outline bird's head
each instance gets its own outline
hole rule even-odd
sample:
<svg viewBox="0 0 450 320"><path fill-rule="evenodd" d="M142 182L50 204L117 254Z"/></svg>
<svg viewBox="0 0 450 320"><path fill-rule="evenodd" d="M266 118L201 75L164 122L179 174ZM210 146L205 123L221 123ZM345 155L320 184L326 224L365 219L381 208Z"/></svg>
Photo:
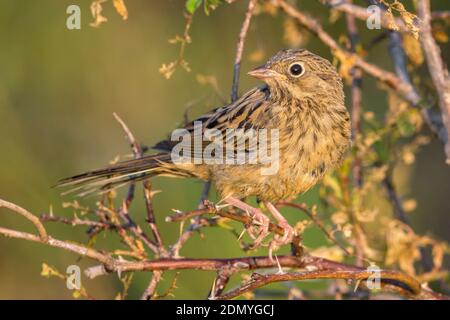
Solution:
<svg viewBox="0 0 450 320"><path fill-rule="evenodd" d="M291 94L293 98L301 100L306 98L317 99L322 96L337 99L339 103L343 104L344 98L342 81L334 66L327 60L304 49L288 49L279 52L268 60L265 64L249 72L248 74L267 83L271 91L280 91Z"/></svg>

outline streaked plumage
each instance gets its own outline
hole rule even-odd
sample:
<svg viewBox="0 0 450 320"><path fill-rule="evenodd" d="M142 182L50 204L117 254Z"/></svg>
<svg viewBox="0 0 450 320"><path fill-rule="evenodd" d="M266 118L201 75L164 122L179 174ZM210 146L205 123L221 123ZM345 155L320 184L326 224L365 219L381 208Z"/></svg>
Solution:
<svg viewBox="0 0 450 320"><path fill-rule="evenodd" d="M334 67L326 60L306 50L285 50L279 52L262 67L253 72L254 76L261 78L266 82L264 86L252 89L235 102L216 109L200 117L195 121L202 121L204 128L214 128L224 132L227 128L258 129L279 129L280 139L280 166L277 174L265 176L260 174L261 164L227 165L186 164L178 165L171 162L170 152L177 142L162 141L154 147L161 153L139 159L122 162L104 169L97 170L61 180L60 185L72 185L81 193L110 189L134 181L142 180L155 175L163 175L185 177L196 177L203 180L212 180L221 196L241 199L250 196L255 196L264 201L273 202L292 198L304 192L317 183L326 171L337 166L341 161L350 143L350 127L349 116L344 105L344 96L342 82ZM303 74L294 77L289 69L297 62L301 67L296 66ZM193 134L193 122L184 127Z"/></svg>

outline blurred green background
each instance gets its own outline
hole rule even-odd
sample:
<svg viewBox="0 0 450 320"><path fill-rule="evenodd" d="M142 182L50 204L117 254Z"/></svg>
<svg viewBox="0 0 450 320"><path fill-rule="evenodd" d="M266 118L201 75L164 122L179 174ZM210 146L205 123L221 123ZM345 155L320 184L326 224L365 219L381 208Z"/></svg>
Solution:
<svg viewBox="0 0 450 320"><path fill-rule="evenodd" d="M178 46L169 44L167 40L184 31L183 1L164 1L128 0L129 20L123 21L109 2L104 4L104 14L109 20L98 28L91 28L90 1L43 0L37 1L15 0L0 0L0 167L0 198L16 203L37 214L48 212L51 205L56 215L72 216L72 209L62 209L62 202L71 200L50 187L60 178L105 165L117 155L125 156L131 153L122 131L111 115L114 111L120 115L143 144L151 145L163 138L182 121L183 113L187 106L194 104L191 115L197 115L220 104L229 96L236 43L247 1L238 1L231 5L223 5L208 17L200 10L195 16L191 31L192 43L186 48L186 59L193 70L189 73L179 69L170 80L165 80L158 71L161 64L174 60L178 54ZM0 239L0 299L20 298L71 298L71 293L60 280L40 277L41 263L46 262L62 271L69 265L91 266L92 262L69 253L20 240ZM450 234L449 210L450 170L445 163L441 143L434 141L420 152L414 166L401 171L399 194L417 199L419 208L410 215L416 230L449 240ZM164 223L164 217L174 208L188 211L195 208L203 185L196 181L155 178L154 188L163 192L155 196L155 210L166 243L172 243L178 236L179 225ZM257 15L252 22L243 60L240 93L258 83L244 74L258 63L249 60L249 54L256 51L264 52L264 59L288 45L283 42L283 16L280 12L276 17ZM198 235L193 236L181 253L188 257L230 257L242 254L235 237L225 230L206 230L204 240ZM195 271L183 271L174 294L179 298L206 298L214 273ZM381 116L386 109L386 95L372 79L364 78L364 108ZM113 298L122 286L115 275L82 282L95 298ZM328 10L315 1L299 1L300 7L321 18L326 28L337 38L346 31L342 19L333 27L328 24ZM50 232L57 238L87 242L84 230L61 225L47 224ZM34 232L31 225L6 210L0 209L0 225ZM69 31L66 27L66 7L71 4L80 4L82 29ZM371 50L368 59L391 70L386 41ZM130 298L139 298L151 274L136 274L130 293ZM200 84L196 79L198 74L215 75L222 98L210 86ZM315 248L326 243L318 231L310 231L305 236L305 245ZM306 48L331 59L330 51L311 36ZM144 222L143 202L139 196L130 210L138 222ZM368 30L359 24L365 44L381 32ZM312 205L318 202L316 187L301 198ZM99 246L112 247L118 240L110 237L99 240ZM433 1L434 9L449 9L448 1ZM298 213L286 212L291 222L301 219ZM173 272L165 274L166 281L160 291L172 280ZM82 204L94 204L94 199L82 199ZM449 50L447 45L442 53L448 58Z"/></svg>

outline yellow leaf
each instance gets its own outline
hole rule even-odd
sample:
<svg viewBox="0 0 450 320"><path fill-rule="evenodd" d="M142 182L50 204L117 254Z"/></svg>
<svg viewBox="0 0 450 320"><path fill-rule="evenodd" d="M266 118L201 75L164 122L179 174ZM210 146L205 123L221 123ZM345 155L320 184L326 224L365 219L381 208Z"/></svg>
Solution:
<svg viewBox="0 0 450 320"><path fill-rule="evenodd" d="M438 42L442 43L446 43L449 41L449 37L447 33L446 34L445 29L441 28L433 28L433 36Z"/></svg>
<svg viewBox="0 0 450 320"><path fill-rule="evenodd" d="M331 219L334 224L339 225L343 225L348 222L349 219L348 214L342 211L338 211L333 214L332 213Z"/></svg>
<svg viewBox="0 0 450 320"><path fill-rule="evenodd" d="M320 247L312 251L311 254L314 256L339 262L343 261L344 257L344 253L343 253L342 249L337 246L333 246L329 247Z"/></svg>
<svg viewBox="0 0 450 320"><path fill-rule="evenodd" d="M49 278L52 276L59 277L57 278L65 279L64 275L63 275L55 268L50 266L45 263L43 263L42 266L41 276Z"/></svg>
<svg viewBox="0 0 450 320"><path fill-rule="evenodd" d="M115 8L118 13L124 19L122 20L127 20L128 16L128 12L124 2L123 0L113 0L113 4Z"/></svg>
<svg viewBox="0 0 450 320"><path fill-rule="evenodd" d="M107 21L107 18L102 15L101 13L103 9L102 7L102 3L103 3L107 0L96 0L92 2L90 7L91 11L91 13L95 21L90 24L91 26L96 27L97 27L102 23Z"/></svg>
<svg viewBox="0 0 450 320"><path fill-rule="evenodd" d="M420 42L414 37L408 34L404 34L403 39L403 41L405 52L409 59L414 65L419 66L423 64L424 60L424 58Z"/></svg>
<svg viewBox="0 0 450 320"><path fill-rule="evenodd" d="M417 201L414 199L406 199L408 200L404 200L402 204L405 212L409 212L414 211L417 207Z"/></svg>

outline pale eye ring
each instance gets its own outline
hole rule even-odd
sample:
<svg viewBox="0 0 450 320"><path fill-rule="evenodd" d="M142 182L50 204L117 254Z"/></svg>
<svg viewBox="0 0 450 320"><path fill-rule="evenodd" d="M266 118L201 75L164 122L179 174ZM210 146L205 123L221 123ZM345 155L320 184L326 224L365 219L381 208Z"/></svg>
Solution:
<svg viewBox="0 0 450 320"><path fill-rule="evenodd" d="M302 63L298 62L295 62L291 64L288 69L290 75L291 75L294 77L298 77L302 76L305 72L305 69Z"/></svg>

